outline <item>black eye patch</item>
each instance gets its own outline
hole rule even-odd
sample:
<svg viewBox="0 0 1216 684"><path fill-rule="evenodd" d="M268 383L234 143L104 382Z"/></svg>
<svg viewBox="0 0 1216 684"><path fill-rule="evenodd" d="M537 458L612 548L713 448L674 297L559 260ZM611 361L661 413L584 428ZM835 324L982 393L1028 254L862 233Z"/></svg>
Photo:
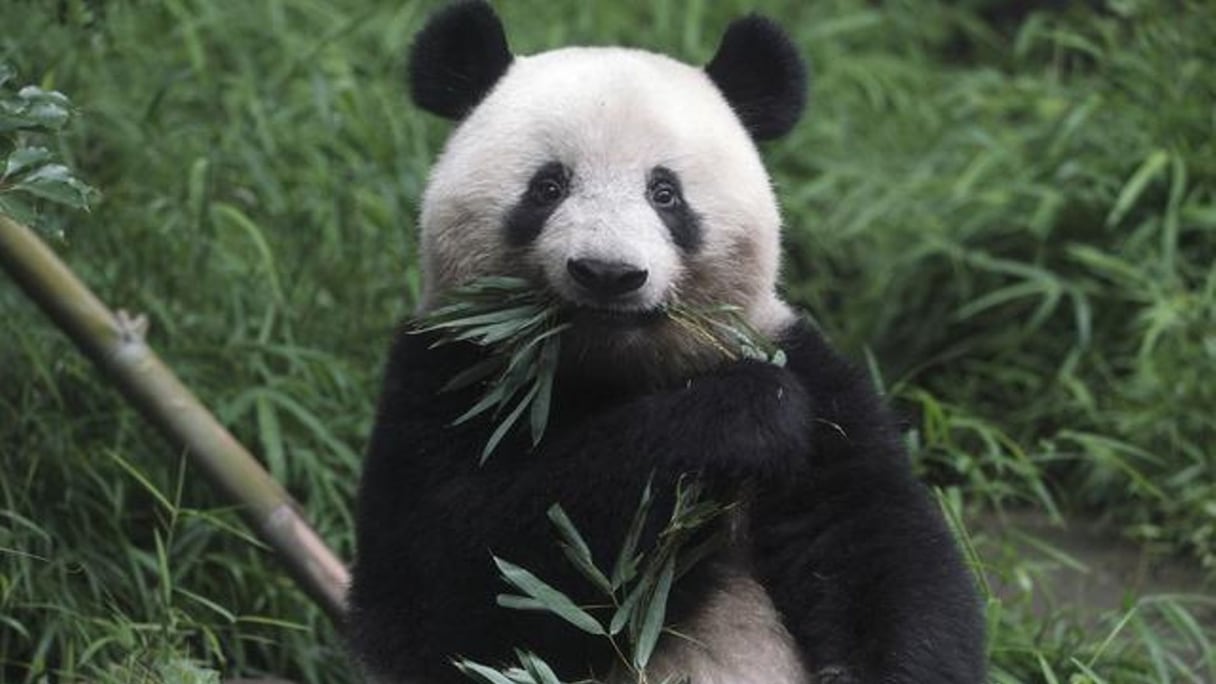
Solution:
<svg viewBox="0 0 1216 684"><path fill-rule="evenodd" d="M688 204L684 197L678 176L671 170L662 166L656 166L650 171L647 181L647 199L669 231L676 245L687 252L694 252L701 246L702 234L699 217Z"/></svg>
<svg viewBox="0 0 1216 684"><path fill-rule="evenodd" d="M572 173L569 168L559 162L554 161L542 165L533 175L516 204L508 213L505 222L506 241L509 245L517 247L529 244L539 235L545 223L555 210L568 195Z"/></svg>

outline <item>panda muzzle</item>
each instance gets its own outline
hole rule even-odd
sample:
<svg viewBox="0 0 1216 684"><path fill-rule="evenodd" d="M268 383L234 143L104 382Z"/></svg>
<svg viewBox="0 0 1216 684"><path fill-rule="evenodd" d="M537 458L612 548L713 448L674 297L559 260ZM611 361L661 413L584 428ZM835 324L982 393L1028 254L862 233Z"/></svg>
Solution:
<svg viewBox="0 0 1216 684"><path fill-rule="evenodd" d="M612 262L589 258L567 260L567 271L582 290L599 299L609 299L619 297L636 291L644 285L648 277L648 271L624 262Z"/></svg>

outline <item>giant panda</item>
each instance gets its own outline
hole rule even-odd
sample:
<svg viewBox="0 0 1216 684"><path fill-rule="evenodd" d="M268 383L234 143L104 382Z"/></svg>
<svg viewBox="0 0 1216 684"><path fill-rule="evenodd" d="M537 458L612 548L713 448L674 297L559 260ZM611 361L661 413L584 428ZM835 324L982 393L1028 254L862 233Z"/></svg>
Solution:
<svg viewBox="0 0 1216 684"><path fill-rule="evenodd" d="M393 341L359 493L348 631L354 653L371 680L383 684L467 682L450 661L459 656L490 664L507 663L516 647L537 652L566 680L624 681L602 641L546 614L501 609L494 596L505 591L491 554L526 567L581 602L597 598L559 552L545 510L558 502L582 532L602 568L611 564L648 480L656 493L671 492L682 476L695 473L715 496L738 503L725 523L729 544L678 582L668 614L683 637L663 636L647 674L654 683L676 674L696 684L973 683L984 680L983 625L973 584L940 513L912 474L896 423L866 378L784 303L777 292L781 214L755 142L780 137L796 124L806 103L807 71L793 43L774 22L752 14L729 25L713 58L703 69L646 51L613 47L574 47L513 57L495 11L482 1L449 4L432 16L414 40L409 65L413 101L425 110L458 122L432 170L421 205L422 314L435 308L453 289L485 275L518 276L562 300L567 321L547 432L536 447L524 433L510 436L483 466L477 457L494 424L488 419L452 424L478 397L478 389L441 393L442 386L486 352L471 345L436 346L434 337L402 330ZM785 366L754 360L725 361L720 352L657 313L674 301L696 306L730 305L785 352Z"/></svg>

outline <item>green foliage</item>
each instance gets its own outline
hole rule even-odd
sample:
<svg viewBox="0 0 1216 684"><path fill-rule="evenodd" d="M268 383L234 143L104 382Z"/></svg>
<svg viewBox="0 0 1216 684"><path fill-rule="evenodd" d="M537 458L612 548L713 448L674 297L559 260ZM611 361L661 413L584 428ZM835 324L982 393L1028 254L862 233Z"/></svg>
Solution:
<svg viewBox="0 0 1216 684"><path fill-rule="evenodd" d="M789 289L846 348L871 347L897 403L920 418L914 437L923 469L938 481L962 482L996 506L1021 505L1102 512L1139 538L1184 551L1216 571L1216 480L1198 475L1213 472L1216 393L1216 212L1216 147L1210 103L1216 89L1215 48L1204 36L1216 30L1216 14L1209 5L1184 4L1172 9L1113 3L1105 14L1081 10L1031 15L1023 24L996 28L940 6L913 18L899 10L857 13L893 38L859 46L858 39L879 34L854 24L852 39L814 40L820 29L808 25L805 36L819 65L819 111L776 165L791 225Z"/></svg>
<svg viewBox="0 0 1216 684"><path fill-rule="evenodd" d="M579 607L571 598L525 569L497 557L493 558L504 580L523 595L499 594L498 605L510 609L546 612L580 630L604 638L618 658L618 666L640 684L650 682L645 670L664 631L676 638L687 638L668 628L666 617L669 596L674 583L722 542L717 534L705 534L693 544L695 535L728 510L705 497L702 485L696 479L683 479L677 484L673 507L668 520L651 549L638 549L654 502L651 485L646 486L611 571L596 566L586 541L562 508L555 504L547 513L558 532L561 550L573 566L605 599L604 606ZM484 684L560 684L559 680L538 655L518 651L519 666L498 670L462 658L454 663L465 674Z"/></svg>
<svg viewBox="0 0 1216 684"><path fill-rule="evenodd" d="M916 466L964 511L1036 508L1063 519L1094 512L1158 551L1216 565L1216 488L1213 439L1216 398L1216 141L1211 106L1216 94L1216 12L1210 3L1112 0L1029 14L1022 23L988 21L1004 3L927 1L661 0L650 3L499 2L512 44L525 53L574 42L629 44L705 61L728 18L755 9L776 16L810 55L814 71L810 115L788 139L764 147L785 210L786 293L878 378L911 422ZM351 501L387 341L416 298L415 217L426 172L449 127L413 109L403 94L402 52L433 3L283 0L253 3L11 0L0 3L0 60L42 91L70 93L80 112L57 136L18 134L102 189L89 212L45 212L40 219L60 254L108 302L150 315L152 345L299 498L326 538L351 558ZM228 510L16 291L0 277L0 679L9 682L102 680L118 666L155 669L180 659L235 675L268 672L315 684L355 681L338 637ZM1061 605L1041 609L1052 588L1043 560L1019 555L982 529L971 539L974 566L1014 590L989 600L994 682L1216 682L1208 604L1190 596L1130 596L1122 611L1081 619Z"/></svg>
<svg viewBox="0 0 1216 684"><path fill-rule="evenodd" d="M76 177L68 167L54 161L54 155L50 149L35 144L38 139L57 135L68 123L73 113L72 105L66 96L59 92L46 90L30 85L17 89L14 82L16 77L14 68L0 60L0 212L27 223L36 222L38 215L29 200L48 202L86 210L94 190Z"/></svg>
<svg viewBox="0 0 1216 684"><path fill-rule="evenodd" d="M560 334L570 326L561 322L557 303L521 278L491 277L478 280L454 292L450 303L431 312L420 322L418 333L440 332L440 344L468 341L492 350L486 358L452 378L441 391L462 389L488 379L488 388L481 398L454 422L459 424L492 410L496 418L505 411L483 449L480 460L485 461L526 410L529 414L530 435L534 446L540 442L548 422L551 394L560 352Z"/></svg>

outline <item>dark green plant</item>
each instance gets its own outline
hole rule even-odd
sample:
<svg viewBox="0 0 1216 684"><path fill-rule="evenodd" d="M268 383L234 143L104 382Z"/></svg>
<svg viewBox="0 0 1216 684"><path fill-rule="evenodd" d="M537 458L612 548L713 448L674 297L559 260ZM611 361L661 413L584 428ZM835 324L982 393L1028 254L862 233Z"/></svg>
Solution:
<svg viewBox="0 0 1216 684"><path fill-rule="evenodd" d="M37 206L41 201L87 210L94 190L78 178L68 166L58 162L53 151L44 145L48 139L53 141L68 124L75 112L70 101L64 94L30 85L19 87L15 83L16 73L12 66L0 60L0 212L25 223L34 223L37 218Z"/></svg>

